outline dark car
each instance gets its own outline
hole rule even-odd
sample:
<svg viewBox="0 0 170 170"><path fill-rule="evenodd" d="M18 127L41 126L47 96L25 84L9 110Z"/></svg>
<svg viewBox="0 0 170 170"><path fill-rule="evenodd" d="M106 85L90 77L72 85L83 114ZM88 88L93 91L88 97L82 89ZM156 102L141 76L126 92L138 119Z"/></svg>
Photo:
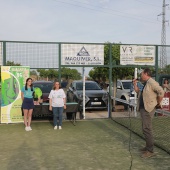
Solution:
<svg viewBox="0 0 170 170"><path fill-rule="evenodd" d="M39 87L42 91L43 95L42 96L43 102L49 102L49 97L48 99L49 94L52 89L53 85L53 82L49 81L36 81L34 82L33 83L34 88L35 87Z"/></svg>
<svg viewBox="0 0 170 170"><path fill-rule="evenodd" d="M99 86L98 83L97 83L93 81L85 81L85 109L106 109L108 105L108 93ZM82 111L83 107L83 82L81 81L73 81L70 85L67 91L67 101L70 102L77 102L79 105L79 111Z"/></svg>

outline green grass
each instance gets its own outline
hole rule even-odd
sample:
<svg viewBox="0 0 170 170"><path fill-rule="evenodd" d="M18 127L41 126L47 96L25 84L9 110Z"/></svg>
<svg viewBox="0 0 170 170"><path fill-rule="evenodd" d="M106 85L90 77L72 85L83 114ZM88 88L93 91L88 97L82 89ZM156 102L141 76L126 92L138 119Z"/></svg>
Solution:
<svg viewBox="0 0 170 170"><path fill-rule="evenodd" d="M154 117L153 122L153 129L154 141L155 145L156 145L167 151L169 154L170 152L170 117L168 116L156 116L158 117ZM134 132L143 137L142 129L142 125L141 120L139 117L135 118L133 117L129 119L128 117L122 118L122 117L120 118L113 118L115 121L130 129Z"/></svg>
<svg viewBox="0 0 170 170"><path fill-rule="evenodd" d="M128 170L132 160L129 149L130 132L126 129L109 119L97 119L88 121L85 120L81 121L77 121L75 127L70 121L63 121L63 130L53 130L52 122L33 122L32 125L33 131L25 132L23 123L17 124L0 124L0 130L1 139L0 142L0 170L19 170L17 169L25 170L57 170L55 169L64 170ZM138 150L140 148L144 145L144 140L132 133L131 136L131 151L133 159L132 169L137 170L142 170L146 169L149 170L166 170L170 168L169 161L170 156L165 152L157 148L155 150L157 153L155 157L148 159L142 159Z"/></svg>

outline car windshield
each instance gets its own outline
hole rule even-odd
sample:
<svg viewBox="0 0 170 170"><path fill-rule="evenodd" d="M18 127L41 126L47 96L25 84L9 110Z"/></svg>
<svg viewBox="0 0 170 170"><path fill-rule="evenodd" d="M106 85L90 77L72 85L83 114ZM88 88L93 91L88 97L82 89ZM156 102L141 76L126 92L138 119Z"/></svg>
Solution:
<svg viewBox="0 0 170 170"><path fill-rule="evenodd" d="M124 89L130 89L132 84L132 82L122 82Z"/></svg>
<svg viewBox="0 0 170 170"><path fill-rule="evenodd" d="M97 83L87 82L85 84L85 90L101 90L102 89ZM83 82L80 82L76 83L76 89L79 90L83 90Z"/></svg>
<svg viewBox="0 0 170 170"><path fill-rule="evenodd" d="M34 87L39 87L42 91L42 93L50 93L50 92L52 89L52 83L48 83L50 84L46 83L44 84L34 84Z"/></svg>

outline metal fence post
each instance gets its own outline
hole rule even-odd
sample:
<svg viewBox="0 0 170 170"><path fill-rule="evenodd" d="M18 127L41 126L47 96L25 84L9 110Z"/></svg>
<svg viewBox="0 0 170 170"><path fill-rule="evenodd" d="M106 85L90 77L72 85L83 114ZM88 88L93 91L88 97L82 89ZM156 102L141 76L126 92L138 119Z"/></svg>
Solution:
<svg viewBox="0 0 170 170"><path fill-rule="evenodd" d="M111 94L112 95L113 94L112 87L112 45L110 42L109 47L109 95ZM109 104L108 108L109 106L108 113L108 117L111 118L112 106L112 101L111 96L109 96Z"/></svg>
<svg viewBox="0 0 170 170"><path fill-rule="evenodd" d="M3 41L3 66L7 65L6 64L6 43L7 42Z"/></svg>
<svg viewBox="0 0 170 170"><path fill-rule="evenodd" d="M155 66L155 80L158 81L158 46L156 44L156 53Z"/></svg>
<svg viewBox="0 0 170 170"><path fill-rule="evenodd" d="M58 74L59 72L58 77L60 84L61 82L61 43L59 43L59 67Z"/></svg>

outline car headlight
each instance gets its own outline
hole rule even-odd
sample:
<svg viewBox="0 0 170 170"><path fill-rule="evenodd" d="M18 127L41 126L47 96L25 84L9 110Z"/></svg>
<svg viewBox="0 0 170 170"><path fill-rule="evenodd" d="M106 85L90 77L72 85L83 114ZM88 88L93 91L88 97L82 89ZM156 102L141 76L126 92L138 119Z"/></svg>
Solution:
<svg viewBox="0 0 170 170"><path fill-rule="evenodd" d="M79 100L83 100L83 94L78 94L77 96ZM89 97L85 95L85 101L88 101L89 99Z"/></svg>
<svg viewBox="0 0 170 170"><path fill-rule="evenodd" d="M108 93L104 93L102 98L105 99L109 98L108 97Z"/></svg>

